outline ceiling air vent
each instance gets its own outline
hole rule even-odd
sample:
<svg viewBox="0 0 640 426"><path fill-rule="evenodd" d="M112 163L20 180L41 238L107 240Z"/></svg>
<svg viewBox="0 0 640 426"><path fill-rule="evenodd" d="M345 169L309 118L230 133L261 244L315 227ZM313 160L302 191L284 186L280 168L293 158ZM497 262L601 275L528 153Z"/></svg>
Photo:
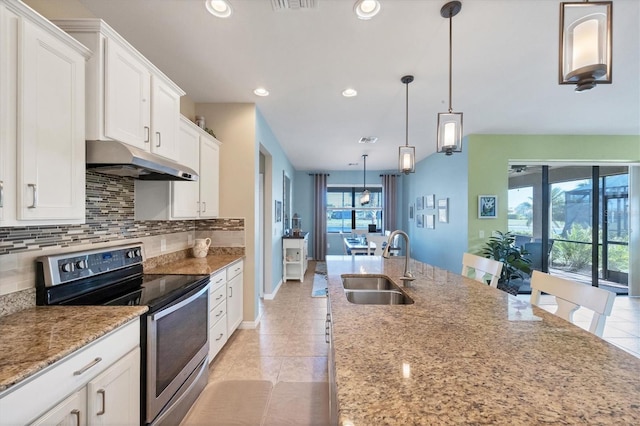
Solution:
<svg viewBox="0 0 640 426"><path fill-rule="evenodd" d="M285 9L303 9L316 8L318 4L318 0L271 0L272 7L274 11Z"/></svg>
<svg viewBox="0 0 640 426"><path fill-rule="evenodd" d="M365 144L375 144L378 138L376 137L372 137L361 137L358 143Z"/></svg>

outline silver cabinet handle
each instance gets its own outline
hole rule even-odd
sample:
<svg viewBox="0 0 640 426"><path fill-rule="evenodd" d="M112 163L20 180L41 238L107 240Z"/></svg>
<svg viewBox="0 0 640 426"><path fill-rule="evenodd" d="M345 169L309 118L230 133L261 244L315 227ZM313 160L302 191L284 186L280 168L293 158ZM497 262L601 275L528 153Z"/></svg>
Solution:
<svg viewBox="0 0 640 426"><path fill-rule="evenodd" d="M102 361L102 357L98 357L84 367L79 370L76 371L72 374L75 376L81 375L91 368L97 364Z"/></svg>
<svg viewBox="0 0 640 426"><path fill-rule="evenodd" d="M215 299L217 301L223 298L225 296L221 294L220 296Z"/></svg>
<svg viewBox="0 0 640 426"><path fill-rule="evenodd" d="M216 282L216 284L223 282L224 278L220 277L222 278L219 278Z"/></svg>
<svg viewBox="0 0 640 426"><path fill-rule="evenodd" d="M222 333L221 333L218 338L217 338L214 340L218 341L222 338L224 334Z"/></svg>
<svg viewBox="0 0 640 426"><path fill-rule="evenodd" d="M102 410L96 413L96 415L101 416L99 415L104 415L106 411L106 401L105 397L106 393L104 389L100 389L96 392L101 395L102 401Z"/></svg>
<svg viewBox="0 0 640 426"><path fill-rule="evenodd" d="M220 310L222 311L219 311L219 313L215 315L216 318L223 314L224 311Z"/></svg>
<svg viewBox="0 0 640 426"><path fill-rule="evenodd" d="M81 422L80 415L80 410L76 409L75 409L70 412L71 415L75 415L76 417L76 425L79 426L80 426Z"/></svg>
<svg viewBox="0 0 640 426"><path fill-rule="evenodd" d="M0 208L4 207L3 206L3 193L4 185L3 181L0 181Z"/></svg>
<svg viewBox="0 0 640 426"><path fill-rule="evenodd" d="M145 139L144 143L149 143L150 141L150 128L148 126L144 126L145 132Z"/></svg>
<svg viewBox="0 0 640 426"><path fill-rule="evenodd" d="M28 184L28 188L29 187L33 189L33 204L27 208L37 208L38 200L37 184Z"/></svg>
<svg viewBox="0 0 640 426"><path fill-rule="evenodd" d="M156 147L160 147L161 145L161 134L160 132L156 132L157 140L157 142Z"/></svg>
<svg viewBox="0 0 640 426"><path fill-rule="evenodd" d="M230 294L229 297L233 297L233 287L229 287Z"/></svg>

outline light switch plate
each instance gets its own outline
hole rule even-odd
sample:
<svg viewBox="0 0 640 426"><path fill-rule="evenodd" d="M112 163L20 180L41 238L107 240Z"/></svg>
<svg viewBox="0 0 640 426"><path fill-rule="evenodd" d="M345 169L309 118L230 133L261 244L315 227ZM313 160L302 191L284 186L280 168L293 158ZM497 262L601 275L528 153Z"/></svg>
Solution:
<svg viewBox="0 0 640 426"><path fill-rule="evenodd" d="M480 230L479 233L479 238L483 239L484 237L485 239L485 234L484 230Z"/></svg>

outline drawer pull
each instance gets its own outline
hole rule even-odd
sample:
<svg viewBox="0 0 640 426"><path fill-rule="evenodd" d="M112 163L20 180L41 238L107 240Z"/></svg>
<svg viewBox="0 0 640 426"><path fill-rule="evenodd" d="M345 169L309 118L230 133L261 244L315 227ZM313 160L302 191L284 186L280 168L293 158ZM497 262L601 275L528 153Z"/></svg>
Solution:
<svg viewBox="0 0 640 426"><path fill-rule="evenodd" d="M145 138L144 143L149 143L150 141L150 128L148 126L144 126L145 134Z"/></svg>
<svg viewBox="0 0 640 426"><path fill-rule="evenodd" d="M219 278L216 282L216 284L223 282L224 278L220 277L222 278Z"/></svg>
<svg viewBox="0 0 640 426"><path fill-rule="evenodd" d="M88 370L102 361L102 357L98 357L81 369L74 372L73 375L76 376L82 375L84 373Z"/></svg>
<svg viewBox="0 0 640 426"><path fill-rule="evenodd" d="M157 142L156 147L160 147L161 145L161 134L160 132L156 132L157 140Z"/></svg>
<svg viewBox="0 0 640 426"><path fill-rule="evenodd" d="M218 314L215 315L216 318L223 314L223 313L222 309Z"/></svg>
<svg viewBox="0 0 640 426"><path fill-rule="evenodd" d="M217 338L214 340L219 341L224 335L225 334L221 333L218 338Z"/></svg>
<svg viewBox="0 0 640 426"><path fill-rule="evenodd" d="M102 401L102 410L95 414L99 416L105 414L106 410L106 404L105 395L106 393L104 389L100 389L96 392L101 395Z"/></svg>
<svg viewBox="0 0 640 426"><path fill-rule="evenodd" d="M80 410L76 409L75 409L70 412L71 415L75 415L76 417L76 425L79 426L80 426L81 422L80 415Z"/></svg>
<svg viewBox="0 0 640 426"><path fill-rule="evenodd" d="M215 299L216 301L221 299L225 296L221 294L220 296Z"/></svg>
<svg viewBox="0 0 640 426"><path fill-rule="evenodd" d="M38 204L38 194L37 185L35 184L28 184L27 186L33 189L33 204L27 207L31 209L33 208L37 208Z"/></svg>

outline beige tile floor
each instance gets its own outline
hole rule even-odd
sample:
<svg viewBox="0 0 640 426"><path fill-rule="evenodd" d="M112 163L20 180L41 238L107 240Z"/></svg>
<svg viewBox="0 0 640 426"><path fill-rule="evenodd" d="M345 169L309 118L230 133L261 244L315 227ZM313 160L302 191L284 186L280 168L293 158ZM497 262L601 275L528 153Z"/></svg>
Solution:
<svg viewBox="0 0 640 426"><path fill-rule="evenodd" d="M269 380L275 385L279 382L328 382L327 357L328 345L325 341L326 298L311 298L315 266L315 262L309 262L309 267L303 283L292 281L282 284L274 300L266 300L259 302L262 315L258 329L236 330L210 366L210 382L228 380ZM309 424L313 424L311 418Z"/></svg>

